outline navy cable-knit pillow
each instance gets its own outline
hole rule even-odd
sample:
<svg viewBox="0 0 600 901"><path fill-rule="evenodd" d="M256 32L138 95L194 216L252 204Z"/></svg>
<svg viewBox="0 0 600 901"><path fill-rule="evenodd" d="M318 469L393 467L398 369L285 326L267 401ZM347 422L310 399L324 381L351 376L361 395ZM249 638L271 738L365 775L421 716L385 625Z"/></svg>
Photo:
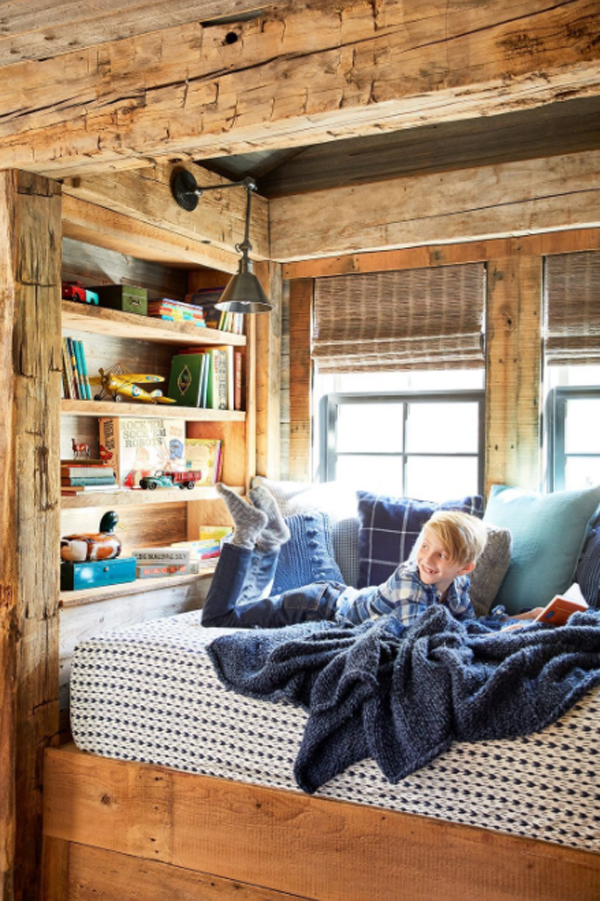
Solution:
<svg viewBox="0 0 600 901"><path fill-rule="evenodd" d="M360 558L358 588L384 583L400 563L409 559L412 549L424 523L439 509L459 511L482 517L483 513L483 498L478 495L438 503L407 498L398 498L358 491L359 543Z"/></svg>
<svg viewBox="0 0 600 901"><path fill-rule="evenodd" d="M291 539L281 547L272 589L270 593L274 595L282 592L318 581L326 581L344 583L344 578L333 555L330 521L327 515L318 511L311 511L285 517L285 521L291 533Z"/></svg>
<svg viewBox="0 0 600 901"><path fill-rule="evenodd" d="M600 525L590 530L585 543L584 548L577 567L576 578L583 595L590 607L600 609Z"/></svg>

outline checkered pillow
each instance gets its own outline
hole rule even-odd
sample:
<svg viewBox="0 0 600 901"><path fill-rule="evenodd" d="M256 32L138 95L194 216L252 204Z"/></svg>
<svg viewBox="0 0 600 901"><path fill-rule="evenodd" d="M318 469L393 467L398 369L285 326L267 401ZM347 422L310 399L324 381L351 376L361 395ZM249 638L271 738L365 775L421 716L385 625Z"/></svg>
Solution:
<svg viewBox="0 0 600 901"><path fill-rule="evenodd" d="M400 563L408 559L423 525L437 509L455 510L483 517L483 498L479 496L468 496L461 499L438 503L407 498L397 498L358 491L359 551L360 557L358 581L358 587L383 584Z"/></svg>

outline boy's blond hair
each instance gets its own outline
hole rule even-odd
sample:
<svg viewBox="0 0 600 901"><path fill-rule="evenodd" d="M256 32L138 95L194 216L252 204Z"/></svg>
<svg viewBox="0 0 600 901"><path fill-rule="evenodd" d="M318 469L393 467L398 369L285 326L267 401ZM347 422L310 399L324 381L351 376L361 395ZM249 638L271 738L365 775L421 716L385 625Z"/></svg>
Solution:
<svg viewBox="0 0 600 901"><path fill-rule="evenodd" d="M487 539L487 529L480 519L472 515L455 511L437 510L424 525L421 534L427 528L431 530L445 547L452 562L462 566L476 562L484 549Z"/></svg>

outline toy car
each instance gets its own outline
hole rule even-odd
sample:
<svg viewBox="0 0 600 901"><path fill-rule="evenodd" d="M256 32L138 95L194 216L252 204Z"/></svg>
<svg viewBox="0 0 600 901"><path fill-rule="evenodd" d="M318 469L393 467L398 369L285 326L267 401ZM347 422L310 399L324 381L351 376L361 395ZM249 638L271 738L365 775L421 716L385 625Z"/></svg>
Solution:
<svg viewBox="0 0 600 901"><path fill-rule="evenodd" d="M140 479L139 486L143 489L155 490L157 488L172 488L174 485L172 477L162 472L158 472L150 476L145 476Z"/></svg>
<svg viewBox="0 0 600 901"><path fill-rule="evenodd" d="M99 297L97 293L84 287L81 283L77 282L70 283L68 282L62 282L62 298L94 305L99 305Z"/></svg>
<svg viewBox="0 0 600 901"><path fill-rule="evenodd" d="M170 475L174 484L179 486L182 489L193 489L196 482L201 480L202 476L202 472L199 470L189 470L182 472L175 472Z"/></svg>

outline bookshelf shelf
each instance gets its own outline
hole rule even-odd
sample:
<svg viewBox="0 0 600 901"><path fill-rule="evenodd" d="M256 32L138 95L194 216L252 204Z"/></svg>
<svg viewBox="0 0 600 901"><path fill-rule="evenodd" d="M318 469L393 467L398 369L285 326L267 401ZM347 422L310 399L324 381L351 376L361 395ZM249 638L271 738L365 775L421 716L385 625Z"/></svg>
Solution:
<svg viewBox="0 0 600 901"><path fill-rule="evenodd" d="M155 591L162 591L169 588L176 588L195 583L198 579L211 578L216 567L214 562L202 567L200 573L181 575L176 575L153 579L137 579L131 582L96 588L74 591L67 591L61 592L59 597L60 607L64 609L79 607L116 598L129 597Z"/></svg>
<svg viewBox="0 0 600 901"><path fill-rule="evenodd" d="M180 343L202 346L225 345L246 346L246 336L234 334L210 328L199 328L183 322L172 322L75 302L62 300L62 325L65 330L71 329L102 334L110 337L151 341L157 343L173 344Z"/></svg>
<svg viewBox="0 0 600 901"><path fill-rule="evenodd" d="M108 491L80 492L74 495L62 495L61 500L61 509L77 509L95 507L115 507L151 505L173 503L180 503L210 500L217 500L219 496L214 487L197 487L192 490L184 490L177 488L166 488L151 490L134 489L119 491ZM241 487L230 486L241 494L245 490Z"/></svg>
<svg viewBox="0 0 600 901"><path fill-rule="evenodd" d="M229 411L200 408L183 407L173 404L150 404L107 401L93 401L61 399L61 413L77 416L112 417L133 417L167 419L184 419L189 422L244 422L247 414L243 411Z"/></svg>

